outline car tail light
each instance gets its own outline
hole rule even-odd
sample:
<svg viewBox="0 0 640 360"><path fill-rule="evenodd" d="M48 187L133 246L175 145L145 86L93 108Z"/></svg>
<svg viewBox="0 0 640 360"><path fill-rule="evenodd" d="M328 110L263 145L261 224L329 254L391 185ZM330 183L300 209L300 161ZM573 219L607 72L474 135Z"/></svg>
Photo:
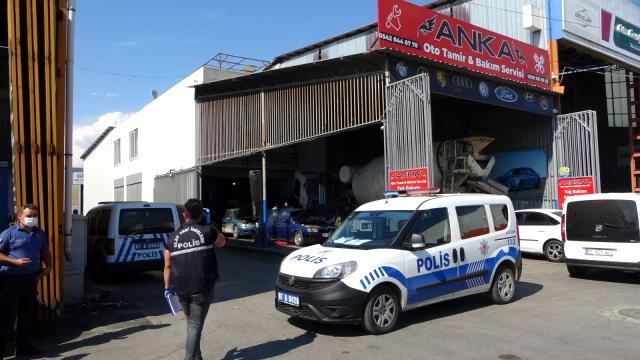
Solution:
<svg viewBox="0 0 640 360"><path fill-rule="evenodd" d="M112 238L107 238L104 245L105 255L114 255L115 253L114 239Z"/></svg>
<svg viewBox="0 0 640 360"><path fill-rule="evenodd" d="M562 241L566 241L566 216L564 213L561 218L561 235Z"/></svg>

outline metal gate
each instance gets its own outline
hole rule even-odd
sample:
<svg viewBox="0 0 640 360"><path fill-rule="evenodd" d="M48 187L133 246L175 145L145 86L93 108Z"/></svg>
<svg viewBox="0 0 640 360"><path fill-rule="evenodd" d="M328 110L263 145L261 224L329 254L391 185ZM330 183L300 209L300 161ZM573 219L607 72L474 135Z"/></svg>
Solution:
<svg viewBox="0 0 640 360"><path fill-rule="evenodd" d="M553 123L553 159L552 163L554 168L551 174L555 174L551 186L552 184L554 198L557 202L557 190L555 184L559 171L559 167L568 167L572 177L593 176L595 191L597 193L601 192L599 155L597 125L597 116L595 111L589 110L585 111L561 115L554 118Z"/></svg>
<svg viewBox="0 0 640 360"><path fill-rule="evenodd" d="M423 73L386 86L386 107L384 125L385 185L389 185L388 172L393 170L428 167L429 187L434 185L433 165L434 161L432 138L431 103L428 74Z"/></svg>

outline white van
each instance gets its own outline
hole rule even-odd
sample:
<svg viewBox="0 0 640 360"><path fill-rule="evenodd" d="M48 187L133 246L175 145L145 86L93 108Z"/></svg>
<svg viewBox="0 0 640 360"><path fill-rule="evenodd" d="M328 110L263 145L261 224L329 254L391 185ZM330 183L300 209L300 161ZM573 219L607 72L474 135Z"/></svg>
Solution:
<svg viewBox="0 0 640 360"><path fill-rule="evenodd" d="M502 304L512 301L521 272L521 263L515 213L510 199L505 196L467 194L420 197L399 197L371 202L357 208L324 243L295 251L282 261L276 283L275 309L291 316L328 323L361 323L365 330L376 335L393 329L402 311L441 301L478 293L488 293L494 302Z"/></svg>
<svg viewBox="0 0 640 360"><path fill-rule="evenodd" d="M181 217L177 210L176 205L167 203L131 202L103 202L87 213L87 269L99 280L105 280L112 271L137 271L160 270L163 266L163 251L169 234L179 228L181 223Z"/></svg>
<svg viewBox="0 0 640 360"><path fill-rule="evenodd" d="M565 202L562 222L564 245L565 262L570 276L575 277L585 276L585 269L594 268L615 269L629 271L640 271L640 228L638 212L640 196L632 193L608 193L570 197Z"/></svg>

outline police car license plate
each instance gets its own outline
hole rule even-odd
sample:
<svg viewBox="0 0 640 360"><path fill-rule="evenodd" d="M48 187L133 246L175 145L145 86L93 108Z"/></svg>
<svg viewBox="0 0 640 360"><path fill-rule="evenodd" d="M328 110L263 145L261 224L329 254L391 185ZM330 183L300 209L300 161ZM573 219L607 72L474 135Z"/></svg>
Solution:
<svg viewBox="0 0 640 360"><path fill-rule="evenodd" d="M613 250L611 249L599 249L589 248L585 248L585 253L586 255L599 256L613 256Z"/></svg>
<svg viewBox="0 0 640 360"><path fill-rule="evenodd" d="M280 291L277 292L278 301L287 304L295 306L300 306L299 297L295 295Z"/></svg>

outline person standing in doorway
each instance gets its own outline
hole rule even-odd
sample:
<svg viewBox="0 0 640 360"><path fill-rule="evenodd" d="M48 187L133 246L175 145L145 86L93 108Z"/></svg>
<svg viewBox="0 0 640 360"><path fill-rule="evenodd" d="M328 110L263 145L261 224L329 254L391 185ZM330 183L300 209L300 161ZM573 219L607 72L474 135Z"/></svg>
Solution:
<svg viewBox="0 0 640 360"><path fill-rule="evenodd" d="M169 236L164 254L164 296L175 293L179 299L186 317L187 325L187 335L185 349L185 360L202 359L200 343L203 326L213 296L215 283L219 278L216 256L214 248L225 246L225 236L210 224L202 225L201 221L203 217L203 205L201 201L196 199L190 199L185 203L183 215L185 222L181 227Z"/></svg>
<svg viewBox="0 0 640 360"><path fill-rule="evenodd" d="M48 247L48 240L46 235L38 226L38 208L32 204L26 204L21 207L17 224L0 233L0 359L3 359L5 349L12 337L13 328L17 318L16 356L34 356L43 352L32 346L30 341L32 320L36 300L38 279L49 274L52 268L51 254Z"/></svg>

